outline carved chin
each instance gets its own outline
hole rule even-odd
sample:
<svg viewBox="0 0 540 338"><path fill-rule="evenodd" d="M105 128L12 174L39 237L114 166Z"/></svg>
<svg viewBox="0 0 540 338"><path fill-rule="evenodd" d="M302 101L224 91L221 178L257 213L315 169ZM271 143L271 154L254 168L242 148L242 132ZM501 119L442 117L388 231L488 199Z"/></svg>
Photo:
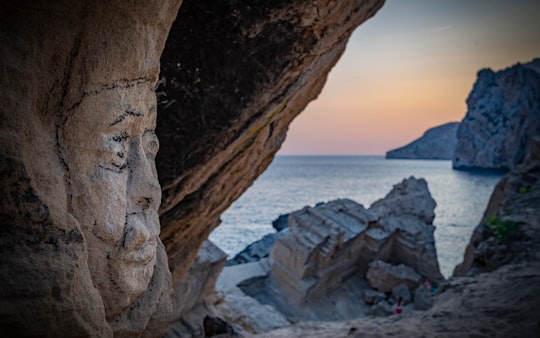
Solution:
<svg viewBox="0 0 540 338"><path fill-rule="evenodd" d="M142 259L138 261L134 261L130 259L125 262L119 270L117 284L124 293L129 296L131 301L137 298L142 293L147 290L148 286L153 274L156 262L156 249L153 245L153 254L150 256L146 255L141 255Z"/></svg>

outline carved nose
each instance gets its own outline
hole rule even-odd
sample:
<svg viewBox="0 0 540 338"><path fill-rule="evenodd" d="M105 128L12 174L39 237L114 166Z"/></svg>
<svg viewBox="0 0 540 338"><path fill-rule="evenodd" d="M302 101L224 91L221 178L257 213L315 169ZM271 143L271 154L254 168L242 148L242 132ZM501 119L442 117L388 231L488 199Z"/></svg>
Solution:
<svg viewBox="0 0 540 338"><path fill-rule="evenodd" d="M146 219L145 224L150 237L159 235L159 222L157 212L161 198L161 190L158 180L153 159L148 158L143 149L140 138L135 138L131 141L129 153L129 173L127 185L128 214L138 214Z"/></svg>

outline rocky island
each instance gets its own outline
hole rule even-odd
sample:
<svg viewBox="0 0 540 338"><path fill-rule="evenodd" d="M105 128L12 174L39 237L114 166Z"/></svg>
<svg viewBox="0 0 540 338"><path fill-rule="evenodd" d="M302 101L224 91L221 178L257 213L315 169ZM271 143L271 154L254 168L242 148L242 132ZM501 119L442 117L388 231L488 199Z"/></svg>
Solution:
<svg viewBox="0 0 540 338"><path fill-rule="evenodd" d="M451 122L428 129L421 137L402 147L388 151L386 154L386 159L422 159L445 160L451 160L453 156L457 142L456 133L460 122Z"/></svg>

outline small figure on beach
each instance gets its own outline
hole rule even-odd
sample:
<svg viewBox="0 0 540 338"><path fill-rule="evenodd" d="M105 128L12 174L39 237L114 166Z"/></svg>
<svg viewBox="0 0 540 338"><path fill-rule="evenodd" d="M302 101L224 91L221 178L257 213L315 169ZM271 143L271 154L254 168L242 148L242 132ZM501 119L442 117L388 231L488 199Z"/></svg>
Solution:
<svg viewBox="0 0 540 338"><path fill-rule="evenodd" d="M397 298L397 301L395 305L394 312L395 315L401 315L403 310L402 308L403 304L403 299L401 296Z"/></svg>

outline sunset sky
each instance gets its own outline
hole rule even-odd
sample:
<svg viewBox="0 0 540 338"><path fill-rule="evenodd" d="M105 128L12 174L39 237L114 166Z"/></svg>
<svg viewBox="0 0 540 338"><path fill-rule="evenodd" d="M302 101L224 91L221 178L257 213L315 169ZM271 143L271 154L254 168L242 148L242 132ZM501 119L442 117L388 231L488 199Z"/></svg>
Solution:
<svg viewBox="0 0 540 338"><path fill-rule="evenodd" d="M387 0L382 9L372 18L356 29L348 44L346 52L332 71L322 92L292 124L285 142L279 154L383 154L389 150L403 145L420 136L426 129L446 122L462 120L466 112L465 100L472 87L479 69L488 67L498 71L519 62L525 63L540 55L540 0L460 0L444 1L422 0Z"/></svg>

